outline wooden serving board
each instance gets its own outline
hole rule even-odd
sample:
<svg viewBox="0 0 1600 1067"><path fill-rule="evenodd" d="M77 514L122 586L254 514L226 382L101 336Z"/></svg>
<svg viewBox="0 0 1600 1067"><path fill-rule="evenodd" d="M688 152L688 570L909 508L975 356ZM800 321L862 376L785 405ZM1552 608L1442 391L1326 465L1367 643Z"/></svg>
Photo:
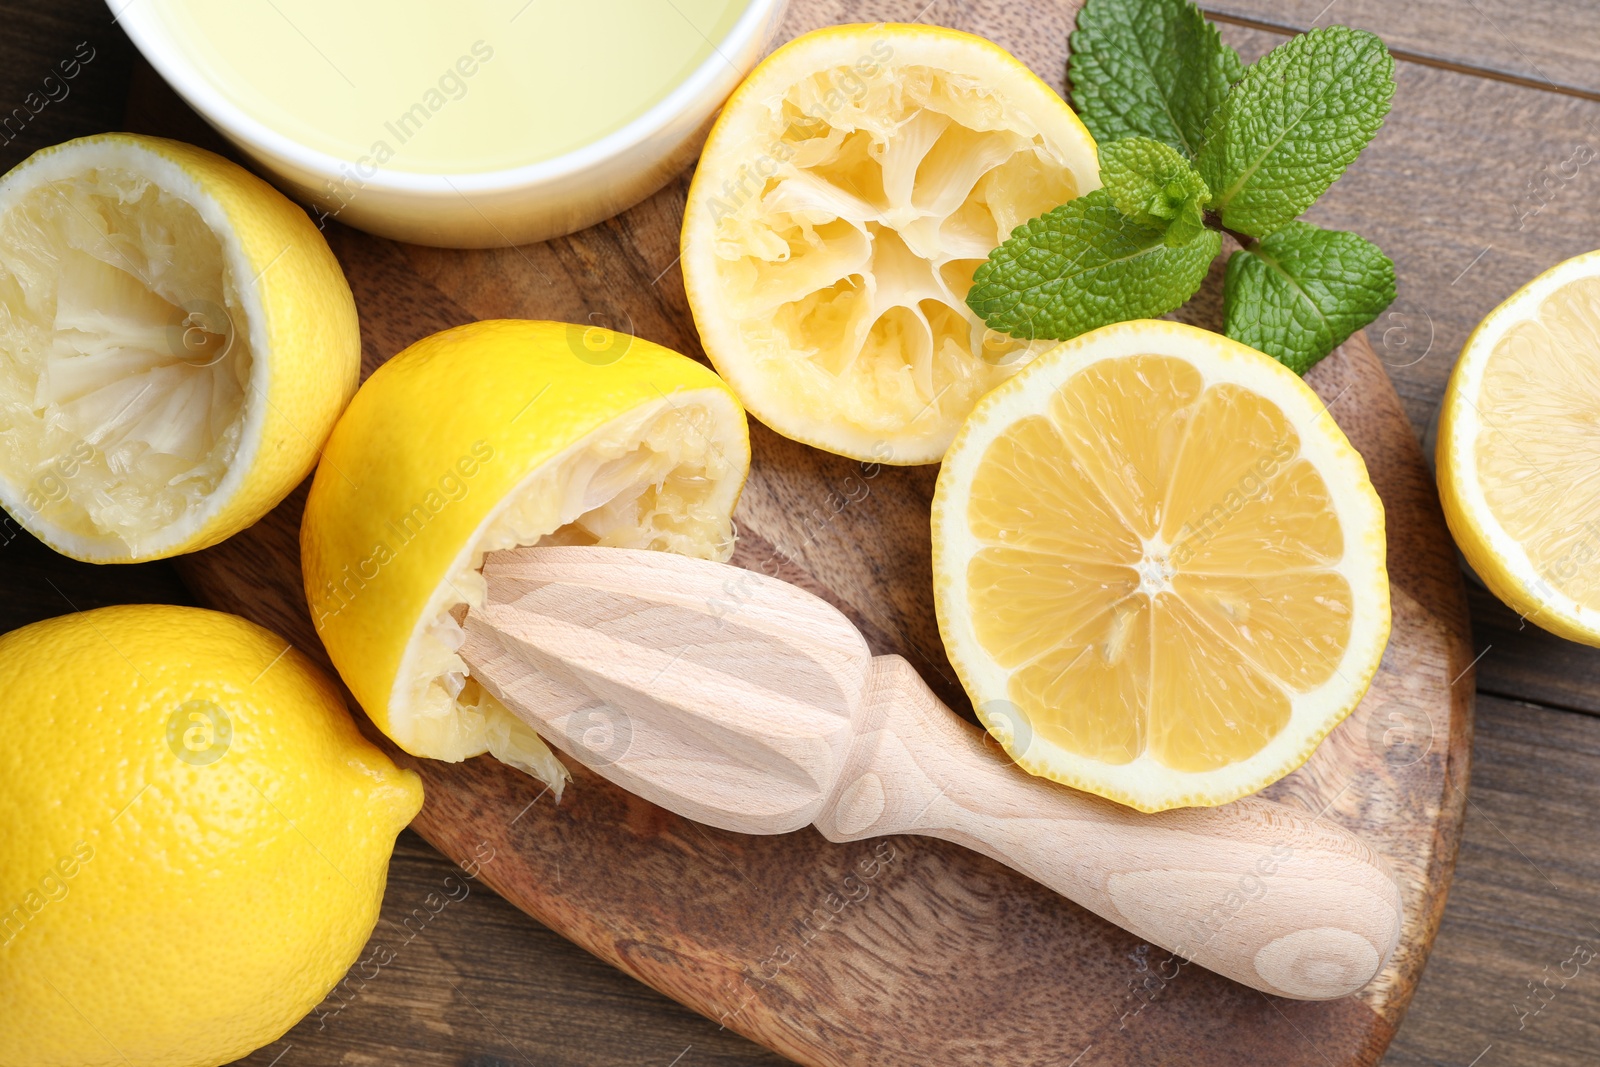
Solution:
<svg viewBox="0 0 1600 1067"><path fill-rule="evenodd" d="M530 915L647 984L792 1059L808 1065L1128 1065L1148 1063L1362 1065L1379 1061L1409 1002L1437 928L1459 841L1471 737L1472 659L1462 583L1425 463L1390 382L1363 336L1355 336L1308 377L1365 459L1387 510L1394 621L1391 642L1369 696L1304 765L1267 794L1350 827L1387 855L1400 875L1407 909L1401 946L1381 976L1358 996L1324 1004L1277 1000L1186 965L1001 866L948 843L910 837L833 846L812 830L763 839L707 829L654 807L580 768L559 807L534 781L485 757L454 765L413 759L367 731L424 779L428 799L414 827L448 857L470 863L485 843L496 851L482 878ZM366 372L425 334L484 317L520 317L598 323L701 357L675 261L687 174L630 212L571 237L517 249L468 253L402 246L333 225L328 236L348 275L361 313ZM828 598L860 625L876 652L906 655L950 706L971 714L942 650L931 599L928 505L937 468L867 468L752 427L754 465L738 511L738 563L753 567L779 559L781 575ZM326 664L305 609L296 556L304 487L256 527L179 565L203 602L263 622ZM795 0L785 36L834 22L913 20L948 24L996 39L1060 89L1074 4L1012 0L851 4L839 0ZM135 76L129 126L217 145L216 138L145 69ZM1184 317L1214 329L1220 324L1218 270Z"/></svg>

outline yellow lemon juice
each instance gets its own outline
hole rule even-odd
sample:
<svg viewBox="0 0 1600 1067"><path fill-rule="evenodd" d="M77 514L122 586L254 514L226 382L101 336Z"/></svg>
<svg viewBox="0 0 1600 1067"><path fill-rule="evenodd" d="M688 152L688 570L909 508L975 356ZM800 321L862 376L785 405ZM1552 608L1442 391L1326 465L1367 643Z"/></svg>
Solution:
<svg viewBox="0 0 1600 1067"><path fill-rule="evenodd" d="M259 123L301 144L325 152L368 174L373 168L424 173L466 174L497 170L548 160L597 140L647 112L717 52L749 0L146 0L158 7L164 27L219 93Z"/></svg>

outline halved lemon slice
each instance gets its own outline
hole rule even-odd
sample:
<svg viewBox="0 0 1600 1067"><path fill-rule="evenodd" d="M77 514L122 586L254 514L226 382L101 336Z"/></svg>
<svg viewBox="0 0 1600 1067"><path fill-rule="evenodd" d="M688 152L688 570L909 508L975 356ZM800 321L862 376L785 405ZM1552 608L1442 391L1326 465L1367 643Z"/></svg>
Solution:
<svg viewBox="0 0 1600 1067"><path fill-rule="evenodd" d="M725 561L733 547L732 513L750 464L744 412L726 385L709 368L651 342L590 326L495 319L459 327L423 339L385 363L364 383L328 441L307 500L301 530L302 570L311 616L335 666L373 722L408 753L454 762L486 752L559 788L566 772L538 736L477 683L457 651L466 637L453 611L484 604L483 556L496 550L548 542L656 549Z"/></svg>
<svg viewBox="0 0 1600 1067"><path fill-rule="evenodd" d="M213 153L159 138L105 133L42 150L0 179L0 503L30 532L66 555L94 562L123 562L168 556L207 547L255 522L304 479L359 378L360 343L354 300L337 261L306 214L261 180Z"/></svg>
<svg viewBox="0 0 1600 1067"><path fill-rule="evenodd" d="M940 628L953 663L985 725L1024 769L1146 811L1223 803L1259 789L1300 765L1360 700L1379 664L1390 625L1383 510L1361 460L1308 386L1274 359L1216 334L1165 321L1132 321L1095 330L1045 353L979 403L956 437L939 476L933 509L935 595Z"/></svg>
<svg viewBox="0 0 1600 1067"><path fill-rule="evenodd" d="M1468 339L1453 370L1442 405L1436 450L1438 486L1448 526L1469 564L1499 598L1533 623L1571 640L1600 646L1600 432L1600 254L1598 250L1567 261L1534 279L1486 316Z"/></svg>
<svg viewBox="0 0 1600 1067"><path fill-rule="evenodd" d="M911 25L835 26L800 37L766 59L731 97L707 140L686 204L681 246L687 294L706 352L752 413L784 436L855 458L903 464L936 462L977 399L1053 342L1022 342L989 330L964 303L977 265L1022 222L1100 185L1094 140L1061 97L1006 51L984 39L949 29Z"/></svg>

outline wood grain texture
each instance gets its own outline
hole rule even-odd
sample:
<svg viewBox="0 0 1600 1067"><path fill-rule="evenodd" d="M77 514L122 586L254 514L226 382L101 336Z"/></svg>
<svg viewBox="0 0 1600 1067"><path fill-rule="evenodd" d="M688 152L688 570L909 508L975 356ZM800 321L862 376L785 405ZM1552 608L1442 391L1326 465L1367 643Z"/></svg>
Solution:
<svg viewBox="0 0 1600 1067"><path fill-rule="evenodd" d="M238 1062L249 1067L613 1067L772 1067L789 1062L650 989L532 919L409 830L398 837L380 917L358 963L310 1014L281 1038ZM499 858L485 841L475 869L496 864Z"/></svg>
<svg viewBox="0 0 1600 1067"><path fill-rule="evenodd" d="M1600 855L1595 846L1594 813L1600 809L1600 721L1591 715L1567 713L1480 696L1471 793L1457 874L1439 942L1406 1024L1385 1063L1387 1067L1433 1067L1443 1064L1484 1067L1564 1067L1594 1063L1600 1038Z"/></svg>
<svg viewBox="0 0 1600 1067"><path fill-rule="evenodd" d="M1371 349L1358 337L1321 365L1311 379L1368 462L1389 514L1396 634L1368 699L1304 767L1272 788L1272 797L1356 830L1392 860L1401 876L1406 916L1401 946L1379 979L1358 997L1319 1004L1270 999L1167 956L1000 866L947 843L905 838L838 846L809 831L767 839L727 834L683 821L582 772L559 808L529 789L529 780L488 760L420 765L430 798L416 828L447 856L468 861L485 841L498 857L481 877L550 927L653 986L782 1054L806 1063L1059 1063L1064 1049L1083 1048L1082 1066L1187 1059L1203 1062L1375 1063L1409 1002L1439 918L1457 841L1470 736L1471 660L1459 583L1427 477L1398 401ZM427 333L476 318L506 315L600 322L700 355L673 260L686 180L680 180L619 219L544 245L474 254L404 247L335 228L329 238L349 274L362 315L367 369ZM739 510L741 563L781 560L781 574L822 594L861 627L876 652L905 655L952 708L964 707L934 627L926 511L935 471L866 468L752 428L755 466ZM183 562L184 575L208 602L265 622L316 652L293 564L299 495L254 530ZM1068 6L953 2L923 16L990 33L1060 85ZM917 14L915 5L867 3L846 12L857 21ZM795 27L837 18L843 7L800 4Z"/></svg>
<svg viewBox="0 0 1600 1067"><path fill-rule="evenodd" d="M47 5L6 1L0 4L0 26L4 26L7 62L0 64L0 166L7 170L36 150L74 137L105 130L119 121L134 51L124 34L115 26L104 0L57 0Z"/></svg>
<svg viewBox="0 0 1600 1067"><path fill-rule="evenodd" d="M1418 436L1429 440L1439 400L1460 347L1477 322L1515 290L1556 263L1600 245L1600 102L1421 64L1399 62L1393 108L1371 145L1305 216L1325 227L1355 231L1378 244L1396 262L1398 298L1367 332L1392 379ZM1285 40L1284 35L1233 25L1221 25L1222 35L1249 61ZM1474 17L1468 1L1391 4L1393 12L1426 11L1465 22ZM1347 0L1340 0L1320 24L1338 19Z"/></svg>
<svg viewBox="0 0 1600 1067"><path fill-rule="evenodd" d="M1474 622L1475 643L1481 657L1476 668L1480 691L1511 699L1535 701L1553 707L1600 716L1600 649L1561 640L1528 621L1498 600L1469 574L1468 596Z"/></svg>
<svg viewBox="0 0 1600 1067"><path fill-rule="evenodd" d="M1200 7L1214 17L1247 20L1296 31L1338 24L1369 30L1384 38L1390 49L1416 62L1464 68L1489 77L1511 79L1555 91L1600 97L1600 80L1593 62L1593 44L1600 35L1600 8L1580 0L1471 0L1465 3L1448 0L1401 4L1383 0L1205 0Z"/></svg>

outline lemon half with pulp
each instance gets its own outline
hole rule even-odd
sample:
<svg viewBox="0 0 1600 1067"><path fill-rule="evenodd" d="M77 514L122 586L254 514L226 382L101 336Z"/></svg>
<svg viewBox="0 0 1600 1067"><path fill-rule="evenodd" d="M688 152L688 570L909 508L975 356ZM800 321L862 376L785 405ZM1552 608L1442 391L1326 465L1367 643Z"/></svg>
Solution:
<svg viewBox="0 0 1600 1067"><path fill-rule="evenodd" d="M170 556L212 545L258 520L311 472L321 445L358 382L360 344L354 301L338 263L305 213L256 176L210 152L161 138L105 133L41 150L0 179L0 503L31 533L66 555L94 562L121 562Z"/></svg>
<svg viewBox="0 0 1600 1067"><path fill-rule="evenodd" d="M936 608L947 649L980 718L1020 765L1032 772L1146 811L1223 803L1261 788L1297 767L1361 699L1379 665L1390 623L1383 510L1361 460L1308 385L1270 357L1213 333L1170 322L1146 320L1108 326L1059 345L982 400L956 436L938 479L932 517Z"/></svg>
<svg viewBox="0 0 1600 1067"><path fill-rule="evenodd" d="M990 330L965 304L974 271L1016 226L1099 185L1096 149L1091 136L1062 97L1001 47L979 37L946 28L912 25L836 26L801 36L763 61L728 101L708 138L689 193L680 246L687 294L706 352L752 414L785 436L857 459L903 464L937 462L976 399L1054 342L1024 342Z"/></svg>
<svg viewBox="0 0 1600 1067"><path fill-rule="evenodd" d="M1484 318L1466 342L1454 368L1442 404L1436 450L1438 486L1448 527L1472 568L1501 600L1536 625L1572 640L1600 646L1600 433L1600 252L1592 252L1564 262L1530 282Z"/></svg>
<svg viewBox="0 0 1600 1067"><path fill-rule="evenodd" d="M308 498L301 529L302 569L312 619L336 667L371 718L401 747L415 755L457 761L487 752L559 788L566 773L539 737L474 680L457 650L466 636L451 611L484 603L483 556L495 550L542 543L593 544L655 549L724 561L733 550L732 512L750 464L745 414L725 383L700 363L645 340L589 326L496 319L452 329L419 341L383 365L363 385L328 441Z"/></svg>

